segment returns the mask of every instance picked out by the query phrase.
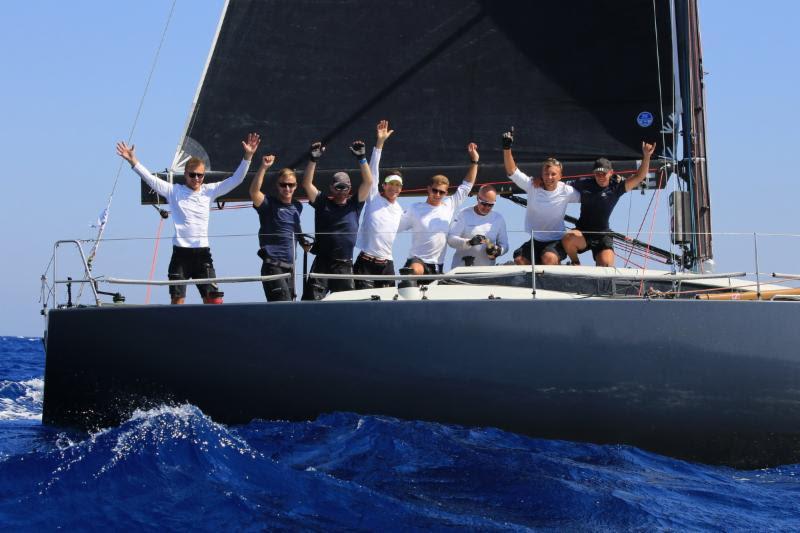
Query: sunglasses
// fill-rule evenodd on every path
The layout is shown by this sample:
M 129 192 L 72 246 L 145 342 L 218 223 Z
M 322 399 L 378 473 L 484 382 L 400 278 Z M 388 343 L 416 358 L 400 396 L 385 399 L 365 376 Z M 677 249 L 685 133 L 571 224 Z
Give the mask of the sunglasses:
M 350 189 L 351 187 L 347 185 L 343 184 L 335 184 L 333 188 L 337 191 L 345 191 Z
M 431 188 L 431 193 L 435 195 L 445 195 L 447 194 L 447 190 L 443 190 Z
M 478 200 L 478 203 L 482 206 L 489 208 L 493 208 L 495 204 L 495 203 L 483 201 L 484 200 Z
M 280 182 L 279 181 L 278 186 L 282 188 L 292 189 L 296 187 L 297 185 L 296 183 L 284 182 Z
M 204 173 L 194 172 L 187 172 L 186 175 L 191 178 L 195 179 L 199 179 L 201 180 L 203 179 L 205 174 Z

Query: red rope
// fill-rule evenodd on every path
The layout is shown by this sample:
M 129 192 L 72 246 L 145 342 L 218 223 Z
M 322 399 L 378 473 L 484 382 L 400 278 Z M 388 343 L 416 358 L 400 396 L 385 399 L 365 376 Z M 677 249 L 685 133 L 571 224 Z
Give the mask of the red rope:
M 148 281 L 152 281 L 156 265 L 160 241 L 160 237 L 164 222 L 165 218 L 160 218 L 160 220 L 156 236 L 154 250 Z M 148 285 L 146 290 L 145 305 L 149 304 L 151 295 L 152 285 Z
M 653 233 L 653 229 L 658 208 L 660 196 L 661 189 L 657 189 L 655 196 L 655 203 L 648 236 L 647 246 L 645 250 L 644 257 L 644 265 L 642 269 L 646 269 L 647 264 L 650 254 L 650 247 L 652 239 Z M 640 297 L 643 293 L 644 280 L 643 279 L 640 285 L 639 295 Z

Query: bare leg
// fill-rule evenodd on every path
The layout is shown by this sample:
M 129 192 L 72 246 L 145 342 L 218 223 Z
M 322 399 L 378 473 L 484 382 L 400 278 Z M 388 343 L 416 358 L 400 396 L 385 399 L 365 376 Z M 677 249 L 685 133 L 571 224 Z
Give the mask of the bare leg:
M 424 268 L 422 264 L 415 262 L 410 265 L 410 267 L 413 271 L 414 276 L 415 275 L 423 275 L 424 273 Z
M 572 230 L 567 232 L 562 239 L 562 244 L 573 265 L 577 265 L 580 264 L 577 251 L 586 247 L 586 241 L 581 232 L 576 230 Z
M 541 264 L 546 265 L 556 265 L 560 264 L 560 262 L 557 254 L 548 251 L 543 253 L 540 259 Z
M 185 297 L 172 297 L 171 300 L 171 304 L 176 305 L 180 305 L 184 304 L 185 300 Z
M 600 266 L 609 267 L 614 266 L 615 262 L 615 255 L 613 249 L 605 249 L 600 251 L 596 254 L 595 259 L 596 266 Z
M 514 258 L 514 263 L 517 265 L 525 266 L 529 266 L 531 264 L 528 260 L 528 259 L 521 255 Z

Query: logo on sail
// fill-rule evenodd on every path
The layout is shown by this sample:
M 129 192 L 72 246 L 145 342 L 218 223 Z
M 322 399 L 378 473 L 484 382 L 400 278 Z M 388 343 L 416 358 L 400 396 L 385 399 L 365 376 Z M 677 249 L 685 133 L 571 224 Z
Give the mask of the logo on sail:
M 643 111 L 637 115 L 637 123 L 640 127 L 645 128 L 649 127 L 653 124 L 654 120 L 654 116 L 651 112 Z

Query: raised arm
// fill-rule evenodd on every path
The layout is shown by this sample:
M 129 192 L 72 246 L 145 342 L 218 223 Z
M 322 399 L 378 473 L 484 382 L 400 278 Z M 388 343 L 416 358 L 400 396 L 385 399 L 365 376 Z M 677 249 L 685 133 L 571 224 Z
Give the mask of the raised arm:
M 478 171 L 479 161 L 479 154 L 477 150 L 478 148 L 477 144 L 472 142 L 468 144 L 467 149 L 470 159 L 470 166 L 468 171 L 464 179 L 464 181 L 474 184 L 476 180 Z
M 514 131 L 513 125 L 510 130 L 504 133 L 501 138 L 502 142 L 504 164 L 506 173 L 510 177 L 517 170 L 517 166 L 513 158 L 512 151 Z
M 273 165 L 276 159 L 274 155 L 267 155 L 262 157 L 262 163 L 251 183 L 249 189 L 249 194 L 254 207 L 258 207 L 263 203 L 265 196 L 261 191 L 261 188 L 263 184 L 263 179 L 267 170 Z
M 317 162 L 325 150 L 325 147 L 319 141 L 312 144 L 309 148 L 309 161 L 307 165 L 303 176 L 302 185 L 309 201 L 313 203 L 320 191 L 313 185 L 313 179 Z
M 649 171 L 650 159 L 655 149 L 656 143 L 649 144 L 651 143 L 642 142 L 642 161 L 637 173 L 625 179 L 625 190 L 629 191 L 637 187 L 645 178 Z
M 379 192 L 379 184 L 380 174 L 379 170 L 382 151 L 385 141 L 392 135 L 393 131 L 388 129 L 389 125 L 387 120 L 381 120 L 376 127 L 376 143 L 371 156 L 369 164 L 373 179 L 373 183 L 369 193 L 376 196 Z
M 165 197 L 169 195 L 172 190 L 172 184 L 158 178 L 154 176 L 140 163 L 135 154 L 135 145 L 127 145 L 124 141 L 119 141 L 116 146 L 117 154 L 129 163 L 131 167 L 150 188 L 158 194 Z
M 361 170 L 362 180 L 358 190 L 358 201 L 363 202 L 368 198 L 373 181 L 373 177 L 366 159 L 366 152 L 365 143 L 359 140 L 353 142 L 350 147 L 350 151 L 357 159 Z
M 250 133 L 245 140 L 241 142 L 244 152 L 242 161 L 236 170 L 232 175 L 221 182 L 207 186 L 213 190 L 214 197 L 222 196 L 231 191 L 243 182 L 249 168 L 250 163 L 254 154 L 257 150 L 260 143 L 260 136 L 255 133 Z

